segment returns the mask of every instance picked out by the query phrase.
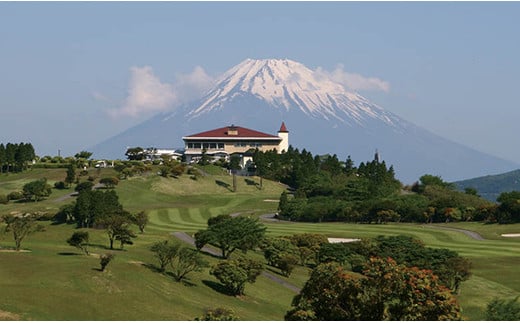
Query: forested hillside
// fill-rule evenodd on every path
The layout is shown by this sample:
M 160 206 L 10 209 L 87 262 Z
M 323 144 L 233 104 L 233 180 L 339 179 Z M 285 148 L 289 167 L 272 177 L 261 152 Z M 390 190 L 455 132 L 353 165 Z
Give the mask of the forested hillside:
M 504 192 L 515 191 L 520 191 L 520 170 L 515 170 L 513 171 L 496 175 L 492 175 L 454 182 L 454 184 L 458 189 L 463 190 L 467 188 L 472 188 L 476 190 L 480 196 L 494 202 L 500 194 Z

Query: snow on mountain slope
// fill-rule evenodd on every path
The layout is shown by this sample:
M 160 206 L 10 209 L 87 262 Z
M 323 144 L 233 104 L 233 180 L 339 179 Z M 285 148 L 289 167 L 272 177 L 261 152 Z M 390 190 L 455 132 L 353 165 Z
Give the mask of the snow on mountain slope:
M 366 119 L 375 118 L 395 127 L 399 123 L 399 119 L 356 93 L 347 91 L 341 84 L 335 82 L 323 73 L 318 73 L 309 69 L 302 64 L 291 60 L 267 59 L 259 60 L 247 59 L 226 72 L 217 80 L 216 84 L 203 99 L 199 107 L 189 113 L 189 118 L 196 118 L 207 112 L 221 108 L 228 102 L 236 97 L 249 93 L 277 108 L 286 110 L 299 109 L 310 116 L 331 120 L 335 119 L 345 123 L 353 122 L 363 125 Z
M 357 93 L 347 90 L 340 84 L 335 82 L 324 73 L 313 71 L 301 64 L 290 60 L 269 59 L 261 60 L 247 59 L 223 74 L 205 96 L 172 112 L 162 113 L 91 148 L 97 158 L 123 158 L 127 147 L 165 147 L 179 148 L 183 147 L 182 137 L 189 134 L 205 131 L 233 124 L 273 134 L 284 120 L 290 133 L 289 142 L 294 147 L 310 151 L 314 154 L 337 154 L 343 161 L 348 154 L 357 162 L 370 160 L 374 153 L 377 148 L 386 162 L 393 165 L 398 179 L 410 184 L 424 174 L 441 175 L 445 180 L 452 181 L 518 169 L 519 165 L 472 149 L 450 141 L 421 128 L 374 104 Z

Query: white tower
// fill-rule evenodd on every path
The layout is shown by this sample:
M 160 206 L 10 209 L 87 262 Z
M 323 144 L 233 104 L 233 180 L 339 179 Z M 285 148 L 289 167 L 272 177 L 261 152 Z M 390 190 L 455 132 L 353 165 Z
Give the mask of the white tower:
M 287 152 L 289 147 L 289 133 L 286 127 L 284 122 L 282 122 L 280 129 L 278 132 L 278 137 L 280 137 L 282 139 L 280 143 L 279 144 L 278 153 L 282 153 L 280 152 L 285 151 Z

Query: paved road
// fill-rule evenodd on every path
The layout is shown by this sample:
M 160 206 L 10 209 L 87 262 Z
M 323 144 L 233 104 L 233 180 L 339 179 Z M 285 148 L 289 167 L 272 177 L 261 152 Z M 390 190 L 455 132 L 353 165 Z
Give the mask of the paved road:
M 299 293 L 301 289 L 298 287 L 287 282 L 273 274 L 263 270 L 262 275 L 265 277 L 291 290 L 297 293 Z M 181 240 L 194 246 L 195 246 L 195 242 L 193 237 L 184 232 L 175 232 L 171 234 Z M 219 257 L 221 256 L 221 252 L 217 250 L 210 247 L 204 246 L 201 250 L 208 253 Z
M 453 231 L 460 232 L 476 240 L 485 240 L 481 235 L 476 232 L 462 229 L 448 227 L 436 225 L 425 225 L 425 227 L 437 229 Z

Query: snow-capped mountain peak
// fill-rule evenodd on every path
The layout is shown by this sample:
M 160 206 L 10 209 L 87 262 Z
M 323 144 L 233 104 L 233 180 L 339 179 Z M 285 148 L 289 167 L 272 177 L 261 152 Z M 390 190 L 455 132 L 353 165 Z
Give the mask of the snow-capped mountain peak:
M 334 81 L 324 73 L 312 70 L 300 63 L 287 59 L 247 59 L 226 72 L 216 81 L 216 85 L 206 94 L 197 108 L 189 112 L 190 118 L 195 118 L 207 112 L 220 108 L 226 103 L 238 96 L 249 94 L 268 103 L 272 107 L 289 111 L 293 109 L 299 109 L 310 116 L 349 123 L 363 124 L 367 118 L 375 118 L 394 126 L 397 119 L 392 115 L 355 92 L 347 91 L 341 84 Z

